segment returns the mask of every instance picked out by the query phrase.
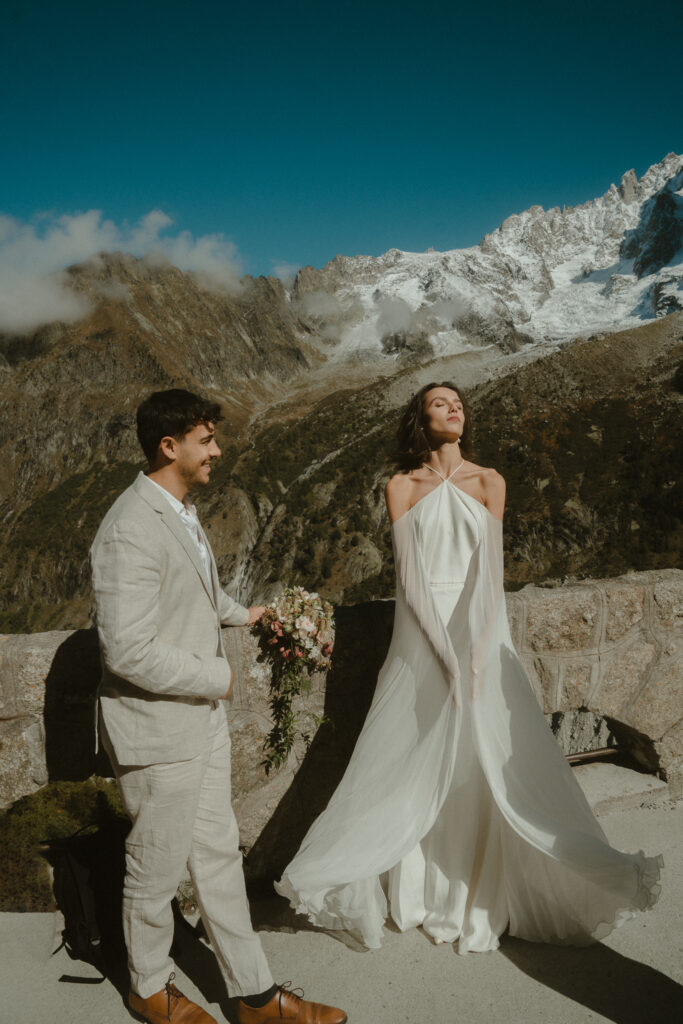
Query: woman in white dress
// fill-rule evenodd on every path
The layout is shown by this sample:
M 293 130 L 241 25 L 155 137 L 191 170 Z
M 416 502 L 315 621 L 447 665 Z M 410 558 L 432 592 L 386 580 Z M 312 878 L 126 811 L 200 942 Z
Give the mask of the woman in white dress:
M 457 386 L 449 382 L 427 385 L 410 401 L 399 427 L 399 472 L 386 486 L 397 576 L 394 632 L 370 710 L 345 774 L 326 809 L 315 822 L 275 888 L 320 928 L 350 930 L 369 947 L 379 947 L 388 914 L 402 931 L 420 925 L 436 941 L 458 942 L 458 953 L 496 949 L 502 932 L 537 941 L 582 944 L 598 939 L 657 900 L 661 857 L 622 853 L 610 847 L 545 720 L 511 641 L 503 592 L 502 522 L 506 487 L 500 474 L 469 462 L 469 417 Z

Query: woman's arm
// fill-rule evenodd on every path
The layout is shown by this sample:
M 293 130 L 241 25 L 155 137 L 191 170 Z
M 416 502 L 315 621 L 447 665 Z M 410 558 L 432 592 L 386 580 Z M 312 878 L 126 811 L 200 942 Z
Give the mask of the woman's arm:
M 483 503 L 494 518 L 502 521 L 504 513 L 505 503 L 506 487 L 504 478 L 496 471 L 492 469 L 489 469 L 484 472 L 482 483 L 483 495 Z

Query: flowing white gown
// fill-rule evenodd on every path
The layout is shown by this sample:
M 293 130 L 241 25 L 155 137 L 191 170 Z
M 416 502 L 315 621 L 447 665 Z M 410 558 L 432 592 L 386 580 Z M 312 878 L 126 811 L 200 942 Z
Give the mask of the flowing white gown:
M 458 942 L 458 952 L 493 950 L 508 924 L 512 935 L 543 942 L 583 944 L 600 938 L 658 899 L 661 857 L 621 853 L 610 846 L 566 760 L 549 729 L 510 638 L 503 591 L 502 525 L 482 504 L 442 476 L 442 482 L 392 525 L 397 581 L 394 631 L 371 707 L 344 776 L 323 814 L 315 821 L 275 889 L 320 928 L 350 930 L 369 947 L 379 947 L 388 912 L 401 930 L 420 925 L 437 941 Z

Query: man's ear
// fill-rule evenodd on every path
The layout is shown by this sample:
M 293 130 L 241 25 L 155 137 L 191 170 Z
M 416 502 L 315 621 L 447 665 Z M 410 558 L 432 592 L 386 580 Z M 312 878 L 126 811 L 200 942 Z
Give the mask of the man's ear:
M 178 443 L 177 439 L 170 436 L 166 436 L 161 439 L 159 446 L 159 457 L 172 462 L 176 460 L 178 456 Z

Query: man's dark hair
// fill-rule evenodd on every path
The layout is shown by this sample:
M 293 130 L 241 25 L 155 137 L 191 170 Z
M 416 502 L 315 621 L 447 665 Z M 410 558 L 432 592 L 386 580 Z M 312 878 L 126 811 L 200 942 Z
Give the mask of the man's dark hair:
M 220 405 L 204 397 L 182 389 L 171 389 L 153 393 L 141 403 L 137 410 L 137 433 L 140 444 L 149 462 L 154 462 L 162 438 L 168 436 L 181 440 L 191 429 L 199 424 L 216 423 L 223 418 Z

